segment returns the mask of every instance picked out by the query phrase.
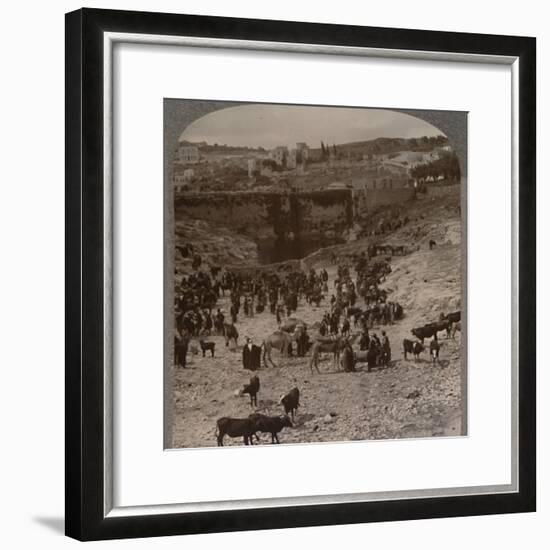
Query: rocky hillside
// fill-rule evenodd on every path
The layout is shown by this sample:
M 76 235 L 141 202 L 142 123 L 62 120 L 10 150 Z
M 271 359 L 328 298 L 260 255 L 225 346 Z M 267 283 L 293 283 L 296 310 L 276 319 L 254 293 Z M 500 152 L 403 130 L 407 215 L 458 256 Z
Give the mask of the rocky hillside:
M 176 222 L 175 232 L 176 236 L 175 241 L 176 247 L 184 247 L 191 242 L 194 251 L 184 256 L 179 249 L 175 252 L 175 265 L 178 273 L 188 273 L 192 271 L 191 267 L 193 255 L 198 253 L 206 266 L 215 265 L 238 265 L 244 262 L 253 265 L 258 264 L 258 247 L 252 239 L 231 231 L 225 227 L 210 223 L 206 221 L 188 218 L 184 220 Z

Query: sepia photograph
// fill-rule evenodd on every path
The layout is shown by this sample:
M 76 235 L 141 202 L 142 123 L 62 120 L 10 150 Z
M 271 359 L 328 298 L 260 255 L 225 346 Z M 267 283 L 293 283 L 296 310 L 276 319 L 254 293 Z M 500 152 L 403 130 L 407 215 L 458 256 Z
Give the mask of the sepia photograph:
M 467 436 L 466 295 L 466 189 L 467 113 L 463 112 L 164 99 L 165 239 L 165 448 L 191 448 L 244 445 L 299 444 Z

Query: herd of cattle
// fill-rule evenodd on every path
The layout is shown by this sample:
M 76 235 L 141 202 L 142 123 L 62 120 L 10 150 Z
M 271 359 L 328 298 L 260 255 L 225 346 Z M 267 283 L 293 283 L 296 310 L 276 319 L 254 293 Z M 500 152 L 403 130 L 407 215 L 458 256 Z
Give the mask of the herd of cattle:
M 223 439 L 225 435 L 233 438 L 242 436 L 244 445 L 253 445 L 253 436 L 259 441 L 258 432 L 263 433 L 269 433 L 271 436 L 271 444 L 280 443 L 278 435 L 284 427 L 293 427 L 293 422 L 295 413 L 299 406 L 299 402 L 300 394 L 299 389 L 295 387 L 280 398 L 279 403 L 284 407 L 284 415 L 276 416 L 270 416 L 259 413 L 250 414 L 247 418 L 237 418 L 223 417 L 218 420 L 216 426 L 216 435 L 218 446 L 223 446 Z M 259 377 L 255 375 L 250 380 L 249 384 L 245 385 L 240 394 L 250 394 L 251 406 L 257 405 L 257 397 L 260 387 L 260 382 Z
M 424 340 L 427 338 L 432 338 L 430 345 L 430 351 L 434 362 L 439 356 L 439 352 L 438 333 L 444 331 L 449 339 L 451 337 L 454 339 L 457 330 L 461 331 L 461 312 L 457 311 L 446 315 L 441 314 L 439 320 L 411 330 L 411 334 L 417 338 L 417 342 L 409 339 L 403 339 L 403 350 L 405 361 L 407 358 L 407 354 L 412 353 L 416 362 L 424 349 Z

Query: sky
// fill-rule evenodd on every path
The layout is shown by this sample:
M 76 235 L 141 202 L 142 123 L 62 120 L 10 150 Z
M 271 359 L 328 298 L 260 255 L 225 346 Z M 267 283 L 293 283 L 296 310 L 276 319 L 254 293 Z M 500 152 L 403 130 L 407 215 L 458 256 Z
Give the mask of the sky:
M 326 144 L 335 144 L 374 139 L 378 137 L 409 138 L 413 137 L 442 135 L 441 131 L 426 122 L 409 115 L 381 109 L 350 108 L 257 104 L 249 104 L 218 110 L 195 121 L 182 132 L 180 141 L 217 143 L 235 146 L 245 146 L 271 148 L 280 145 L 294 147 L 297 142 L 305 142 L 311 147 L 320 147 L 321 140 Z

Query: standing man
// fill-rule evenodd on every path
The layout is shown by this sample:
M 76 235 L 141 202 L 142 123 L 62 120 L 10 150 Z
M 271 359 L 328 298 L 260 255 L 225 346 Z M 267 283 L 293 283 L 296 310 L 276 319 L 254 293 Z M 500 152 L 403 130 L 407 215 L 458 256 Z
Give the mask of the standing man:
M 350 326 L 349 319 L 346 317 L 345 317 L 342 323 L 341 332 L 342 335 L 346 337 L 348 337 L 350 333 Z
M 230 313 L 232 321 L 233 324 L 237 323 L 237 320 L 238 308 L 234 301 L 230 308 Z
M 388 364 L 391 358 L 391 349 L 389 339 L 387 336 L 385 331 L 382 331 L 381 348 L 382 346 L 382 362 L 385 366 L 386 365 Z
M 189 341 L 189 337 L 186 331 L 182 332 L 181 337 L 176 331 L 175 335 L 174 344 L 174 362 L 176 367 L 186 368 L 186 358 L 188 349 Z
M 260 369 L 261 363 L 261 347 L 256 345 L 252 342 L 251 338 L 247 337 L 243 349 L 243 369 L 250 370 L 254 371 Z
M 355 372 L 355 363 L 353 350 L 350 342 L 346 339 L 342 353 L 342 357 L 341 361 L 343 368 L 345 372 Z
M 276 318 L 277 324 L 280 328 L 280 326 L 282 322 L 282 316 L 284 313 L 284 309 L 282 304 L 279 304 L 276 309 Z
M 360 338 L 359 345 L 359 347 L 361 351 L 368 351 L 370 342 L 370 336 L 369 338 L 368 328 L 364 328 Z

